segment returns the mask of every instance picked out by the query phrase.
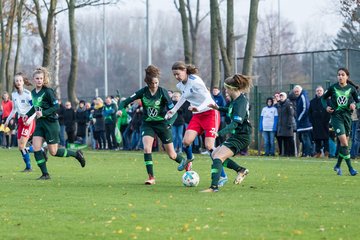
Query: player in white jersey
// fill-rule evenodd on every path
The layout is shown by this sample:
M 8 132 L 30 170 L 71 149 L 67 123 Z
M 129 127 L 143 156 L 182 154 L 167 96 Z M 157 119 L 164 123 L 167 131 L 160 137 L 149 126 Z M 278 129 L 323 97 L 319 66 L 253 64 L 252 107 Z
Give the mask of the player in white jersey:
M 210 93 L 202 79 L 197 75 L 198 69 L 192 65 L 188 65 L 180 61 L 173 63 L 172 70 L 174 76 L 179 82 L 176 87 L 181 91 L 182 95 L 180 99 L 177 103 L 174 108 L 167 112 L 167 117 L 171 117 L 187 100 L 190 104 L 189 110 L 193 112 L 193 115 L 187 128 L 183 140 L 184 148 L 187 158 L 181 165 L 180 163 L 178 170 L 182 171 L 183 169 L 190 170 L 193 158 L 191 145 L 197 136 L 205 133 L 205 148 L 211 153 L 214 147 L 216 137 L 212 132 L 217 132 L 220 124 L 220 117 L 219 112 L 208 107 L 208 105 L 214 105 L 215 103 Z M 221 185 L 227 181 L 226 173 L 222 171 L 222 178 L 219 185 Z
M 28 86 L 31 84 L 23 73 L 18 73 L 14 75 L 14 81 L 13 85 L 15 90 L 12 94 L 13 108 L 5 123 L 5 128 L 17 112 L 18 116 L 18 133 L 17 131 L 18 147 L 24 160 L 26 166 L 23 172 L 30 172 L 32 171 L 28 149 L 26 149 L 26 145 L 35 128 L 35 115 L 32 116 L 32 120 L 29 125 L 26 126 L 25 122 L 23 122 L 23 118 L 32 106 L 32 101 L 31 92 L 24 88 L 24 83 Z

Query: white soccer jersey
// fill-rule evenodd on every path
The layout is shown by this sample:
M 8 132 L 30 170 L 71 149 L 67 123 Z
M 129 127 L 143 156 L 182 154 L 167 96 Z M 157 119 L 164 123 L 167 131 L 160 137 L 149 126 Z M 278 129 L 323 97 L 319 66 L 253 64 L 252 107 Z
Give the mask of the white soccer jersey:
M 31 109 L 32 105 L 32 96 L 30 91 L 26 89 L 25 88 L 21 94 L 20 94 L 16 91 L 12 93 L 12 99 L 14 106 L 10 116 L 13 117 L 16 112 L 17 112 L 19 116 L 23 116 L 24 115 Z
M 215 103 L 211 96 L 209 91 L 206 87 L 203 81 L 199 76 L 195 75 L 189 75 L 186 84 L 184 84 L 180 82 L 176 85 L 179 90 L 180 90 L 182 95 L 180 100 L 179 101 L 179 105 L 176 110 L 187 100 L 190 104 L 198 109 L 198 112 L 194 112 L 194 114 L 200 113 L 203 112 L 210 110 L 210 108 L 206 106 L 210 104 L 215 104 Z

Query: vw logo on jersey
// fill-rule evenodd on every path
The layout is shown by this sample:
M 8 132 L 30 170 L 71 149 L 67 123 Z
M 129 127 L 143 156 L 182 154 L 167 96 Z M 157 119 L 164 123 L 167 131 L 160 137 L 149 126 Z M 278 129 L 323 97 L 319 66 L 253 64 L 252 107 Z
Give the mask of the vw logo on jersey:
M 148 114 L 148 116 L 152 117 L 156 117 L 158 114 L 158 110 L 154 108 L 148 108 L 147 112 Z
M 348 100 L 346 96 L 339 96 L 337 99 L 337 104 L 341 106 L 346 105 L 348 102 Z
M 160 100 L 156 100 L 158 101 L 155 101 L 155 105 L 160 105 Z

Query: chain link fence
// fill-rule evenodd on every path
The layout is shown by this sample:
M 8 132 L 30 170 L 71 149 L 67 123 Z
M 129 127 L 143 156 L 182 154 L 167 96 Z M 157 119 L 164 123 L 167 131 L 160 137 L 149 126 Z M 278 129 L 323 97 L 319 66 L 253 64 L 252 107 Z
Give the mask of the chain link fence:
M 261 136 L 259 132 L 259 118 L 263 107 L 266 106 L 266 98 L 273 97 L 275 92 L 285 92 L 289 93 L 295 85 L 301 85 L 308 93 L 310 99 L 314 98 L 316 87 L 320 85 L 326 90 L 332 84 L 337 82 L 337 69 L 341 67 L 345 67 L 349 69 L 350 73 L 350 79 L 360 86 L 360 55 L 360 50 L 350 49 L 339 49 L 336 50 L 290 53 L 277 55 L 259 56 L 254 56 L 253 71 L 254 75 L 253 84 L 254 86 L 249 95 L 251 107 L 250 115 L 253 128 L 253 142 L 250 148 L 257 149 L 260 153 L 261 147 Z M 237 58 L 239 73 L 243 64 L 243 58 Z

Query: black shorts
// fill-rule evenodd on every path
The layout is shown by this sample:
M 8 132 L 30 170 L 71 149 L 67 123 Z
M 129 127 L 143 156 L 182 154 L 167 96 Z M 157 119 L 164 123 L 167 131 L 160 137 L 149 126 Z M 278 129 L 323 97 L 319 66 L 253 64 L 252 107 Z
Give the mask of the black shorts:
M 250 135 L 245 135 L 232 135 L 224 142 L 220 145 L 223 145 L 230 149 L 234 154 L 235 155 L 239 153 L 240 153 L 240 151 L 246 148 L 250 145 L 251 138 Z
M 141 127 L 141 135 L 144 136 L 148 136 L 155 137 L 155 134 L 159 137 L 163 144 L 166 144 L 174 142 L 173 141 L 172 136 L 171 125 L 164 121 L 154 122 L 156 121 L 148 122 L 144 121 Z

